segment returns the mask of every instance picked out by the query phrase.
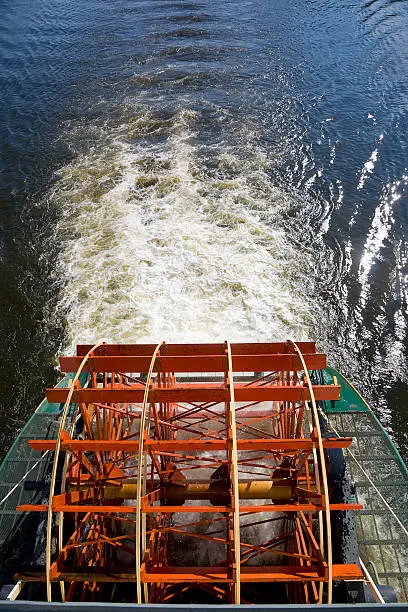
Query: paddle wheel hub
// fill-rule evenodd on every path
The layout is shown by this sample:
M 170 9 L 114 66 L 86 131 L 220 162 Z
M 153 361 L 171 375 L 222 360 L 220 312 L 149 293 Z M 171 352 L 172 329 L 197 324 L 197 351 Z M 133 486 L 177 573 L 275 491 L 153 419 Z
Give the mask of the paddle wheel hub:
M 48 599 L 114 601 L 121 582 L 119 601 L 170 603 L 198 601 L 200 596 L 223 603 L 269 603 L 278 596 L 282 602 L 331 602 L 333 581 L 363 579 L 358 565 L 332 563 L 330 511 L 361 509 L 358 504 L 332 504 L 327 471 L 327 449 L 349 447 L 351 438 L 323 438 L 319 424 L 318 401 L 339 399 L 339 385 L 313 385 L 308 372 L 326 368 L 326 356 L 316 352 L 315 342 L 287 343 L 116 345 L 77 346 L 77 356 L 60 358 L 61 371 L 73 373 L 70 387 L 47 389 L 47 401 L 62 404 L 59 433 L 56 440 L 30 440 L 33 449 L 55 452 L 48 504 L 19 506 L 19 510 L 47 512 L 46 573 L 31 579 L 46 581 Z

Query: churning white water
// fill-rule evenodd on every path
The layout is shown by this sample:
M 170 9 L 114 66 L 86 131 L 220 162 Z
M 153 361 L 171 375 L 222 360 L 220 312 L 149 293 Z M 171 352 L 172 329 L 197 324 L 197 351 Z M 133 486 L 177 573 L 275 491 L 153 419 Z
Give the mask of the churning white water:
M 316 317 L 316 304 L 307 294 L 312 263 L 308 251 L 292 241 L 292 231 L 284 219 L 293 204 L 290 198 L 272 184 L 267 173 L 269 162 L 250 129 L 242 126 L 238 147 L 224 141 L 213 147 L 198 144 L 195 131 L 200 117 L 197 111 L 181 110 L 168 119 L 158 119 L 150 113 L 139 114 L 118 126 L 93 128 L 92 145 L 85 153 L 75 154 L 72 162 L 61 169 L 51 197 L 60 215 L 57 233 L 61 246 L 58 270 L 63 286 L 60 306 L 67 320 L 68 345 L 102 339 L 109 341 L 139 341 L 165 339 L 169 341 L 266 340 L 294 336 L 299 339 L 307 338 L 310 322 Z M 70 125 L 71 139 L 83 128 Z

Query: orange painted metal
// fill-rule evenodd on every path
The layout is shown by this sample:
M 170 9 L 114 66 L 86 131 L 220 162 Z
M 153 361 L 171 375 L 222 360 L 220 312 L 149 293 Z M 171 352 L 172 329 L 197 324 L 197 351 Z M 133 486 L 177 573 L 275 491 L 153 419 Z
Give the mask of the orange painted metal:
M 216 384 L 212 386 L 189 386 L 181 384 L 173 388 L 152 388 L 149 392 L 149 403 L 181 403 L 210 402 L 219 403 L 228 401 L 228 389 L 222 385 Z M 306 387 L 284 385 L 280 386 L 269 384 L 261 386 L 245 386 L 237 384 L 235 390 L 236 402 L 262 402 L 266 401 L 301 402 L 310 401 L 310 392 Z M 73 403 L 81 403 L 139 403 L 143 401 L 144 389 L 138 388 L 94 388 L 77 389 L 73 394 Z M 313 388 L 316 400 L 339 400 L 340 386 L 336 385 L 325 386 L 316 384 Z M 47 400 L 51 403 L 64 403 L 69 392 L 65 388 L 46 389 Z
M 216 451 L 225 450 L 229 443 L 227 439 L 219 440 L 155 440 L 147 439 L 145 445 L 149 450 L 158 454 L 162 452 L 189 451 L 204 451 L 211 450 Z M 238 450 L 246 451 L 263 450 L 267 451 L 313 450 L 313 439 L 302 439 L 241 439 L 237 440 Z M 70 439 L 61 443 L 62 450 L 71 450 L 77 452 L 94 451 L 110 451 L 137 452 L 139 448 L 139 440 L 74 440 Z M 329 438 L 324 441 L 325 449 L 342 448 L 348 448 L 352 442 L 352 438 Z M 54 450 L 56 442 L 52 440 L 45 440 L 33 439 L 28 442 L 32 449 L 39 451 Z
M 326 577 L 322 574 L 319 566 L 312 566 L 306 567 L 296 566 L 263 566 L 261 567 L 249 567 L 241 569 L 241 579 L 243 583 L 254 582 L 276 582 L 305 581 L 325 581 Z M 222 567 L 204 568 L 185 567 L 181 568 L 164 567 L 154 572 L 145 572 L 144 577 L 146 582 L 166 581 L 171 582 L 229 582 L 228 574 Z M 341 564 L 334 566 L 333 571 L 336 580 L 361 580 L 364 578 L 361 570 L 357 564 Z
M 157 345 L 103 345 L 97 348 L 85 366 L 90 375 L 86 387 L 73 390 L 72 411 L 76 411 L 76 435 L 61 435 L 61 453 L 66 453 L 66 492 L 56 492 L 52 499 L 52 511 L 66 515 L 63 547 L 53 560 L 50 572 L 52 582 L 68 581 L 66 600 L 94 601 L 96 591 L 110 601 L 112 583 L 143 581 L 145 602 L 156 603 L 184 601 L 190 589 L 201 588 L 221 603 L 253 602 L 249 584 L 257 583 L 258 596 L 263 584 L 283 582 L 295 603 L 318 601 L 319 583 L 328 581 L 328 566 L 316 532 L 318 513 L 329 507 L 331 511 L 359 510 L 360 504 L 334 504 L 319 487 L 319 469 L 312 458 L 318 443 L 316 424 L 310 428 L 306 415 L 312 394 L 305 382 L 300 360 L 289 341 L 273 343 L 234 343 L 228 348 L 227 343 L 195 344 L 161 344 L 147 389 L 145 376 Z M 326 356 L 316 352 L 315 342 L 297 343 L 310 370 L 326 368 Z M 333 580 L 362 580 L 361 572 L 357 565 L 333 565 Z M 337 385 L 312 385 L 316 400 L 337 400 L 341 388 Z M 60 358 L 62 371 L 74 371 L 90 347 L 79 345 L 76 356 Z M 141 526 L 142 553 L 140 571 L 135 573 L 135 516 Z M 144 422 L 144 466 L 139 466 L 141 408 L 146 390 L 148 399 Z M 63 404 L 69 392 L 65 388 L 47 389 L 48 401 Z M 326 438 L 322 449 L 348 448 L 351 438 Z M 54 451 L 56 440 L 30 440 L 29 445 L 36 451 Z M 134 491 L 137 473 L 143 484 L 140 505 L 127 495 Z M 21 511 L 48 512 L 48 504 L 18 506 Z M 232 475 L 239 474 L 234 489 L 244 497 L 235 505 Z M 200 552 L 192 547 L 199 541 L 206 563 L 200 563 Z M 25 580 L 43 580 L 39 574 L 27 574 Z M 231 387 L 235 396 L 234 420 L 231 411 Z M 269 603 L 269 587 L 263 590 L 264 603 Z M 284 566 L 271 563 L 273 558 L 288 561 Z M 183 546 L 182 565 L 174 563 Z M 243 493 L 251 488 L 254 492 L 249 502 Z M 236 432 L 236 451 L 233 451 L 233 426 Z M 233 380 L 233 370 L 240 373 L 238 380 Z M 213 566 L 207 567 L 208 558 L 214 558 Z M 229 370 L 228 354 L 233 362 Z
M 162 355 L 182 356 L 189 355 L 193 356 L 202 355 L 206 355 L 225 354 L 225 347 L 224 343 L 212 343 L 205 344 L 196 343 L 192 344 L 166 344 L 161 351 Z M 232 343 L 231 346 L 233 358 L 237 355 L 282 354 L 293 352 L 289 341 L 284 342 L 258 343 Z M 106 344 L 99 347 L 95 354 L 102 356 L 151 356 L 156 348 L 156 344 Z M 300 342 L 296 344 L 304 354 L 316 353 L 316 342 Z M 92 347 L 92 345 L 77 345 L 77 356 L 84 356 Z
M 153 372 L 224 372 L 226 366 L 225 355 L 201 355 L 199 356 L 161 356 L 156 359 Z M 263 354 L 258 355 L 239 355 L 234 357 L 234 367 L 241 372 L 268 371 L 280 370 L 291 371 L 297 370 L 302 367 L 299 357 L 293 354 Z M 85 371 L 92 372 L 147 372 L 150 364 L 150 356 L 102 356 L 89 358 Z M 326 365 L 326 354 L 315 354 L 304 355 L 307 366 L 311 369 L 324 369 Z M 66 372 L 76 371 L 81 361 L 82 357 L 60 357 L 60 363 L 61 371 Z
M 66 504 L 56 501 L 53 505 L 53 509 L 58 512 L 87 513 L 108 513 L 127 514 L 136 512 L 136 506 L 132 505 L 112 505 Z M 165 514 L 186 513 L 205 513 L 209 514 L 220 513 L 227 513 L 232 511 L 231 507 L 225 506 L 206 506 L 202 505 L 198 506 L 154 506 L 142 506 L 141 511 L 146 514 L 150 514 L 161 513 Z M 308 504 L 300 504 L 294 503 L 291 504 L 240 505 L 240 512 L 247 513 L 272 512 L 317 512 L 324 509 L 325 506 L 310 503 Z M 358 510 L 363 510 L 363 505 L 355 503 L 346 504 L 330 504 L 330 510 L 335 511 Z M 45 512 L 48 508 L 48 504 L 36 505 L 24 504 L 16 507 L 16 510 L 26 512 Z
M 241 579 L 242 583 L 259 582 L 282 582 L 325 581 L 318 566 L 264 566 L 262 567 L 250 567 L 241 569 Z M 198 568 L 194 567 L 173 568 L 166 565 L 159 569 L 148 573 L 144 567 L 141 573 L 145 582 L 152 583 L 168 581 L 175 583 L 197 582 L 224 583 L 231 582 L 225 567 Z M 109 573 L 104 573 L 93 568 L 87 571 L 67 571 L 54 570 L 53 577 L 54 581 L 64 580 L 69 581 L 83 582 L 92 580 L 100 582 L 114 583 L 135 582 L 136 578 L 134 573 L 126 572 L 124 567 L 111 567 Z M 335 580 L 355 580 L 360 581 L 364 579 L 361 569 L 357 564 L 333 564 L 333 575 Z M 45 573 L 25 571 L 15 575 L 16 580 L 40 582 L 45 581 Z

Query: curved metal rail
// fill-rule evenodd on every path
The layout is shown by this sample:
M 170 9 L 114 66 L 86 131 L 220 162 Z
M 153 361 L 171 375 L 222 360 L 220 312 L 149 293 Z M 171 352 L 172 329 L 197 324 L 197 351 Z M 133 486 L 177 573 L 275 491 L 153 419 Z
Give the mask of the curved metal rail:
M 142 525 L 141 514 L 141 505 L 142 493 L 144 457 L 144 435 L 146 424 L 146 413 L 151 379 L 156 359 L 164 340 L 157 345 L 152 357 L 146 381 L 140 421 L 137 478 L 136 511 L 136 525 L 135 548 L 136 579 L 137 589 L 137 603 L 142 603 L 141 559 L 141 552 L 144 547 L 144 543 L 141 540 Z
M 52 602 L 52 594 L 50 574 L 51 562 L 51 537 L 53 510 L 53 500 L 55 489 L 55 484 L 57 475 L 59 455 L 61 447 L 61 436 L 64 429 L 68 412 L 76 385 L 83 370 L 89 358 L 97 348 L 105 343 L 101 341 L 93 346 L 84 357 L 77 370 L 71 385 L 62 411 L 55 450 L 51 478 L 47 516 L 46 539 L 46 581 L 47 601 Z
M 240 517 L 239 494 L 238 467 L 238 459 L 237 440 L 236 427 L 235 404 L 235 397 L 233 371 L 231 345 L 227 340 L 228 372 L 228 376 L 230 395 L 229 411 L 230 421 L 230 427 L 232 442 L 232 448 L 230 457 L 231 461 L 231 466 L 233 505 L 234 514 L 233 519 L 234 546 L 235 568 L 235 603 L 240 605 L 240 591 L 241 587 L 240 583 L 241 579 L 240 574 L 240 549 L 241 545 L 240 532 Z
M 328 567 L 328 582 L 327 603 L 332 604 L 333 578 L 333 560 L 332 549 L 331 526 L 330 508 L 329 503 L 329 494 L 325 458 L 318 411 L 314 394 L 313 386 L 310 377 L 309 372 L 302 353 L 295 342 L 289 340 L 301 360 L 310 394 L 310 401 L 312 408 L 313 419 L 317 434 L 321 474 L 325 501 L 325 510 L 327 542 L 327 551 L 326 555 Z

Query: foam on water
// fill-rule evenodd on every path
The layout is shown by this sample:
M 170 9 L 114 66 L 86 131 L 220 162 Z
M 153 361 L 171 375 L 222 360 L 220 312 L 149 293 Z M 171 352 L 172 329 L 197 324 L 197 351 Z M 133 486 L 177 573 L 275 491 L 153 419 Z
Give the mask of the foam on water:
M 199 144 L 196 131 L 200 118 L 197 112 L 183 110 L 162 121 L 148 113 L 129 118 L 119 127 L 93 129 L 93 147 L 85 153 L 76 154 L 72 162 L 61 169 L 51 197 L 60 214 L 57 235 L 61 248 L 57 269 L 63 284 L 60 305 L 67 322 L 68 345 L 102 339 L 109 341 L 139 341 L 164 339 L 168 341 L 253 340 L 284 338 L 290 335 L 299 339 L 307 337 L 310 324 L 316 316 L 316 304 L 306 295 L 312 274 L 310 255 L 292 243 L 283 219 L 293 205 L 289 197 L 273 186 L 268 177 L 268 161 L 261 148 L 254 145 L 253 134 L 243 128 L 239 147 L 222 142 L 213 146 Z M 70 125 L 70 139 L 75 134 Z

